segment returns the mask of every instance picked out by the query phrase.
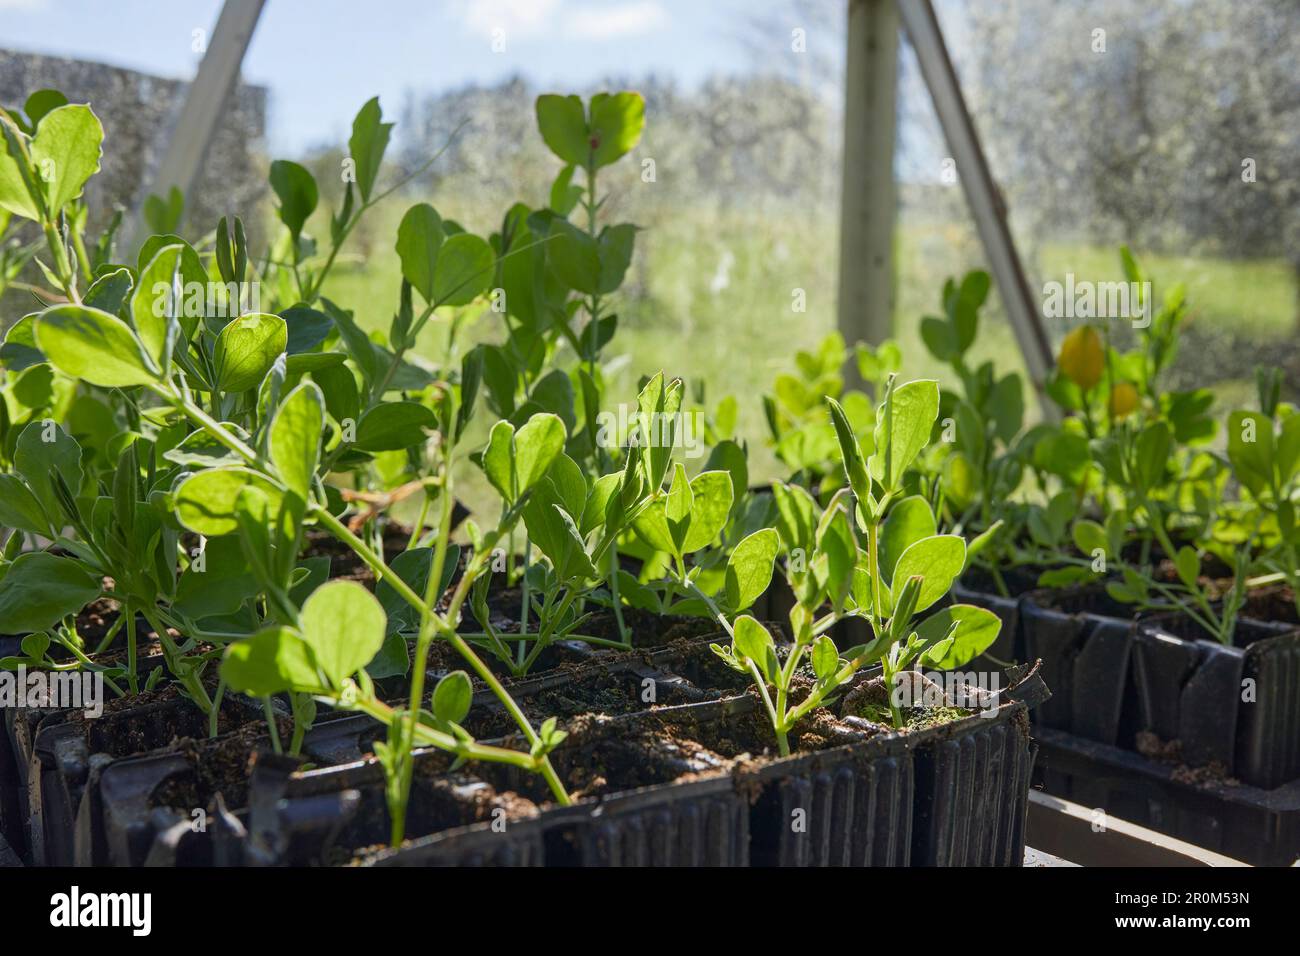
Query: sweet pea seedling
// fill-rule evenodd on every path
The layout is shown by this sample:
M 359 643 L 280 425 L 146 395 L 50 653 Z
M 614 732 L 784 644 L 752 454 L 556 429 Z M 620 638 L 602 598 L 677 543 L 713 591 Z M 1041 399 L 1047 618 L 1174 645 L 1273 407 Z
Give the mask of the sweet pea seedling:
M 712 646 L 728 665 L 752 677 L 761 694 L 782 755 L 789 754 L 788 734 L 798 721 L 829 698 L 863 667 L 878 662 L 891 695 L 890 708 L 895 728 L 904 726 L 893 690 L 899 674 L 922 661 L 946 668 L 958 667 L 988 647 L 998 635 L 1001 620 L 990 611 L 971 605 L 950 605 L 915 623 L 915 618 L 945 596 L 965 565 L 966 544 L 959 536 L 937 534 L 935 517 L 924 498 L 903 495 L 904 473 L 928 443 L 938 409 L 939 393 L 935 381 L 917 381 L 895 386 L 890 379 L 878 410 L 871 454 L 866 455 L 841 405 L 827 399 L 847 483 L 822 510 L 809 492 L 795 484 L 775 486 L 776 522 L 788 581 L 797 599 L 790 615 L 792 642 L 779 646 L 770 631 L 751 616 L 717 616 L 732 637 L 731 647 Z M 845 617 L 862 617 L 870 624 L 873 640 L 840 654 L 826 632 Z M 816 681 L 799 703 L 793 697 L 796 673 L 807 657 Z

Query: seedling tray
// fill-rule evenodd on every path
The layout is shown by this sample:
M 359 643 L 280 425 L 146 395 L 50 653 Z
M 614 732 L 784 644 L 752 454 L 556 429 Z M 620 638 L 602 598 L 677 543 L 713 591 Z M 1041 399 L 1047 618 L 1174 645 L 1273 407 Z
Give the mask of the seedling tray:
M 1165 741 L 1180 741 L 1182 758 L 1193 766 L 1214 766 L 1250 785 L 1270 790 L 1300 777 L 1300 631 L 1294 625 L 1239 619 L 1233 646 L 1194 636 L 1189 619 L 1163 614 L 1137 623 L 1133 639 L 1133 662 L 1141 726 Z
M 1134 752 L 1086 740 L 1058 730 L 1037 727 L 1035 734 L 1041 753 L 1036 780 L 1049 793 L 1257 866 L 1290 866 L 1300 857 L 1300 780 L 1269 790 L 1231 782 L 1208 780 L 1199 782 L 1186 768 L 1154 761 Z
M 218 812 L 214 802 L 219 791 L 230 806 L 243 807 L 246 790 L 237 774 L 256 746 L 269 746 L 260 725 L 260 709 L 243 731 L 208 740 L 199 735 L 181 750 L 167 744 L 160 752 L 115 759 L 101 754 L 90 760 L 95 766 L 80 791 L 75 855 L 80 863 L 138 865 L 151 855 L 167 859 L 168 850 L 154 845 L 155 840 L 168 840 L 170 828 L 180 822 L 190 823 L 201 813 L 208 819 Z M 511 683 L 511 693 L 534 719 L 552 715 L 567 717 L 583 711 L 583 691 L 611 711 L 650 705 L 641 699 L 647 695 L 653 702 L 676 703 L 701 698 L 702 693 L 681 680 L 652 672 L 634 659 L 588 663 Z M 320 717 L 304 739 L 304 756 L 315 765 L 330 766 L 360 761 L 384 730 L 365 715 L 339 713 Z M 480 739 L 494 739 L 514 730 L 514 723 L 495 704 L 495 698 L 487 691 L 480 692 L 467 727 Z M 187 839 L 177 862 L 211 853 L 201 838 Z M 224 791 L 215 781 L 223 772 L 226 767 Z
M 1020 659 L 1043 661 L 1042 679 L 1052 688 L 1053 698 L 1035 713 L 1036 723 L 1103 743 L 1116 744 L 1133 739 L 1135 710 L 1129 676 L 1133 621 L 1113 613 L 1118 608 L 1102 593 L 1089 588 L 1032 592 L 1020 598 L 1018 652 Z

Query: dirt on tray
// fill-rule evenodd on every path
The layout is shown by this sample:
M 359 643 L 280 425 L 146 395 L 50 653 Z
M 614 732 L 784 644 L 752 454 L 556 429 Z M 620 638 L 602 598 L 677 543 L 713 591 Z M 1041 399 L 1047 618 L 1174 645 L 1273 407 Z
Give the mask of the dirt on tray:
M 1229 775 L 1226 767 L 1217 760 L 1202 766 L 1192 766 L 1183 761 L 1181 740 L 1163 740 L 1150 731 L 1139 731 L 1135 738 L 1135 747 L 1138 752 L 1149 759 L 1172 767 L 1172 778 L 1177 782 L 1191 785 L 1222 784 L 1232 786 L 1240 782 Z

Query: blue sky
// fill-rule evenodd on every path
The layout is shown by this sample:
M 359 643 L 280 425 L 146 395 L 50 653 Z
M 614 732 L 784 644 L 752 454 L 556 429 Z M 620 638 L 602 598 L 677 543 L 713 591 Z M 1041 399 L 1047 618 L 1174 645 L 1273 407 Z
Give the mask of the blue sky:
M 710 75 L 746 72 L 762 64 L 744 38 L 753 36 L 748 20 L 758 10 L 771 21 L 772 55 L 789 55 L 790 29 L 801 24 L 790 0 L 357 0 L 268 0 L 244 65 L 245 79 L 271 89 L 268 143 L 274 154 L 292 155 L 321 142 L 345 140 L 352 115 L 366 98 L 377 93 L 390 116 L 396 116 L 407 91 L 431 92 L 477 83 L 491 83 L 519 73 L 539 85 L 558 89 L 585 86 L 607 77 L 639 78 L 653 71 L 692 86 Z M 221 5 L 219 0 L 0 0 L 0 47 L 90 59 L 172 77 L 191 77 L 202 54 L 194 50 L 195 30 L 210 31 Z M 808 44 L 839 44 L 840 37 L 809 30 Z M 504 38 L 505 51 L 493 52 L 493 37 Z

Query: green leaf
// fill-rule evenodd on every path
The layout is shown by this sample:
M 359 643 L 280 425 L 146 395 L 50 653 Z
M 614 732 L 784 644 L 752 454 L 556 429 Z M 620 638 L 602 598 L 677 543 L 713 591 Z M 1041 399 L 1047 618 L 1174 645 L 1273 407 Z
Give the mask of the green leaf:
M 151 192 L 145 199 L 142 209 L 143 220 L 147 228 L 155 234 L 173 234 L 180 226 L 184 210 L 184 195 L 177 186 L 171 186 L 166 197 Z
M 727 522 L 733 500 L 733 492 L 730 473 L 724 471 L 706 471 L 699 474 L 690 482 L 691 508 L 689 526 L 682 543 L 682 554 L 690 554 L 712 544 L 721 533 Z
M 1073 541 L 1080 552 L 1085 555 L 1090 556 L 1099 549 L 1105 554 L 1109 553 L 1108 541 L 1106 529 L 1097 522 L 1087 519 L 1076 519 L 1071 528 Z
M 1148 490 L 1157 488 L 1163 484 L 1171 450 L 1172 436 L 1168 425 L 1163 420 L 1146 426 L 1139 434 L 1136 441 L 1137 473 L 1134 477 Z M 1266 426 L 1265 439 L 1271 452 L 1271 423 Z
M 605 524 L 610 515 L 610 509 L 617 507 L 622 480 L 620 472 L 601 476 L 595 481 L 587 497 L 579 527 L 582 534 L 586 535 Z
M 264 313 L 247 313 L 227 324 L 218 335 L 214 351 L 217 389 L 226 392 L 242 392 L 259 385 L 280 355 L 285 353 L 288 337 L 287 324 L 281 316 Z
M 422 444 L 427 438 L 424 429 L 436 427 L 437 418 L 434 412 L 426 406 L 416 402 L 399 401 L 380 404 L 368 410 L 358 422 L 353 447 L 365 451 L 375 452 L 400 450 Z
M 678 545 L 670 529 L 666 515 L 666 499 L 661 497 L 654 500 L 637 515 L 632 530 L 653 550 L 679 556 Z
M 780 537 L 775 529 L 765 528 L 752 533 L 739 542 L 728 559 L 726 571 L 725 587 L 728 606 L 733 612 L 747 609 L 769 587 L 772 578 L 774 562 L 780 547 Z
M 584 517 L 588 494 L 586 479 L 580 466 L 562 451 L 556 458 L 547 475 L 556 490 L 559 499 L 566 512 L 578 522 Z
M 592 97 L 590 105 L 589 144 L 593 150 L 592 157 L 593 165 L 599 168 L 614 163 L 633 148 L 640 139 L 645 121 L 645 101 L 639 93 L 626 91 L 613 94 L 599 93 Z
M 335 580 L 322 585 L 307 599 L 301 610 L 299 621 L 303 636 L 312 648 L 319 666 L 334 687 L 341 687 L 344 681 L 363 668 L 382 648 L 386 631 L 386 616 L 378 600 L 362 585 L 354 581 Z
M 305 692 L 323 691 L 313 650 L 300 634 L 287 627 L 275 626 L 257 632 L 228 646 L 221 664 L 221 676 L 231 689 L 262 697 L 290 690 Z
M 575 523 L 562 506 L 552 484 L 547 480 L 540 483 L 523 508 L 523 518 L 531 541 L 550 560 L 558 580 L 564 582 L 597 577 L 598 573 L 592 564 L 581 535 Z
M 843 608 L 853 588 L 855 569 L 858 563 L 859 554 L 853 530 L 853 521 L 846 501 L 841 499 L 832 504 L 823 515 L 818 529 L 817 540 L 817 556 L 825 560 L 825 583 L 832 606 L 838 611 Z
M 102 387 L 129 387 L 155 383 L 160 376 L 134 332 L 118 318 L 100 310 L 73 305 L 59 305 L 46 310 L 37 318 L 35 329 L 37 345 L 53 366 L 68 376 Z
M 733 511 L 739 512 L 748 498 L 744 493 L 748 486 L 748 462 L 745 450 L 733 440 L 723 440 L 712 448 L 703 470 L 708 471 L 725 470 L 731 475 L 733 492 Z
M 514 472 L 514 427 L 509 421 L 499 420 L 492 427 L 487 445 L 482 453 L 481 466 L 489 482 L 507 503 L 513 503 L 516 499 Z
M 29 162 L 30 149 L 26 135 L 4 114 L 0 114 L 0 134 L 3 138 L 0 150 L 0 210 L 36 221 L 40 220 L 40 213 L 31 190 L 36 188 L 36 180 Z
M 4 337 L 4 343 L 0 348 L 0 364 L 11 372 L 18 372 L 37 364 L 45 362 L 45 357 L 36 345 L 35 336 L 35 323 L 37 316 L 33 313 L 20 318 L 9 328 Z
M 83 479 L 81 460 L 82 451 L 78 442 L 72 438 L 58 424 L 35 421 L 27 425 L 19 435 L 13 453 L 14 470 L 24 478 L 27 486 L 35 496 L 54 527 L 62 527 L 65 521 L 56 487 L 56 478 L 62 478 L 75 497 L 80 492 Z
M 867 474 L 864 456 L 858 440 L 847 415 L 841 405 L 832 398 L 827 397 L 826 401 L 829 406 L 833 425 L 840 448 L 842 463 L 848 483 L 861 504 L 865 507 L 872 501 L 871 484 Z
M 1273 421 L 1258 412 L 1235 411 L 1229 415 L 1227 442 L 1227 455 L 1239 482 L 1257 497 L 1265 493 L 1271 486 L 1274 473 Z
M 292 161 L 279 160 L 271 163 L 269 178 L 270 184 L 279 200 L 278 214 L 281 221 L 295 239 L 299 236 L 306 221 L 316 208 L 318 201 L 318 190 L 314 177 L 306 168 Z
M 400 552 L 390 563 L 391 570 L 417 594 L 422 595 L 426 593 L 435 553 L 433 548 L 418 548 Z M 375 594 L 388 618 L 387 630 L 390 634 L 402 630 L 413 631 L 419 626 L 420 612 L 406 601 L 386 578 L 381 578 L 375 588 Z M 449 546 L 444 561 L 441 580 L 436 590 L 435 602 L 445 593 L 458 567 L 460 556 L 460 547 L 454 544 Z
M 922 496 L 910 496 L 899 501 L 891 508 L 881 527 L 878 558 L 883 581 L 893 581 L 895 567 L 902 554 L 912 545 L 921 539 L 934 536 L 937 532 L 936 520 L 928 502 Z
M 1033 462 L 1036 467 L 1062 478 L 1070 485 L 1078 485 L 1090 463 L 1090 445 L 1085 436 L 1068 432 L 1055 432 L 1044 436 L 1033 448 Z
M 1179 548 L 1174 560 L 1176 571 L 1182 583 L 1189 589 L 1197 590 L 1199 586 L 1198 578 L 1200 571 L 1200 559 L 1195 549 L 1188 546 Z
M 648 380 L 638 395 L 638 441 L 645 450 L 646 475 L 651 491 L 658 491 L 661 487 L 672 458 L 673 442 L 665 440 L 663 423 L 673 421 L 681 406 L 682 382 L 679 378 L 666 382 L 661 370 Z
M 189 434 L 176 446 L 164 452 L 163 456 L 165 460 L 191 468 L 218 467 L 224 465 L 239 465 L 243 463 L 242 459 L 208 433 L 204 431 L 194 431 Z M 249 436 L 245 430 L 237 424 L 226 422 L 222 426 L 235 437 L 247 444 Z
M 314 382 L 307 381 L 297 386 L 282 402 L 272 422 L 269 443 L 270 457 L 282 482 L 288 490 L 296 494 L 305 502 L 309 501 L 312 484 L 319 459 L 320 437 L 324 430 L 324 400 L 319 388 Z
M 947 534 L 925 538 L 912 544 L 900 557 L 895 568 L 890 590 L 893 601 L 897 606 L 903 588 L 910 577 L 920 575 L 924 579 L 915 609 L 918 613 L 930 606 L 945 595 L 963 568 L 966 544 L 960 536 Z
M 386 148 L 394 124 L 382 122 L 382 112 L 376 96 L 365 103 L 355 118 L 349 143 L 350 155 L 355 164 L 356 182 L 364 203 L 370 200 Z
M 921 622 L 914 631 L 924 643 L 937 643 L 925 658 L 931 665 L 944 670 L 950 670 L 964 665 L 990 647 L 1000 632 L 1001 620 L 993 611 L 973 605 L 955 604 L 942 609 Z M 951 631 L 952 643 L 940 643 Z
M 297 305 L 280 311 L 280 316 L 285 320 L 287 328 L 286 351 L 289 355 L 288 366 L 291 373 L 294 369 L 295 359 L 306 360 L 308 354 L 324 341 L 335 328 L 333 320 L 326 314 L 303 305 Z M 335 360 L 342 361 L 343 355 L 335 353 L 319 353 L 319 359 L 313 357 L 312 361 L 327 361 L 333 364 Z
M 221 467 L 198 472 L 185 479 L 175 491 L 174 498 L 177 518 L 189 530 L 208 536 L 218 536 L 236 533 L 239 529 L 237 506 L 241 492 L 250 487 L 266 495 L 269 511 L 273 514 L 278 512 L 285 491 L 261 475 L 245 467 Z
M 37 125 L 46 114 L 56 108 L 67 104 L 68 100 L 62 92 L 52 89 L 41 89 L 30 94 L 24 103 L 23 110 L 32 125 Z
M 919 380 L 906 383 L 893 389 L 888 400 L 879 406 L 875 434 L 875 451 L 868 464 L 871 475 L 889 492 L 900 488 L 903 473 L 929 441 L 939 406 L 939 389 L 937 381 Z
M 599 264 L 598 291 L 603 294 L 611 293 L 617 290 L 622 283 L 631 261 L 637 227 L 631 224 L 616 224 L 602 230 L 596 245 Z
M 588 161 L 589 151 L 587 124 L 582 101 L 577 95 L 564 96 L 553 94 L 544 94 L 537 97 L 536 112 L 538 126 L 544 141 L 554 154 L 567 163 L 585 167 Z
M 104 135 L 102 125 L 91 109 L 84 105 L 66 105 L 50 111 L 41 119 L 31 144 L 32 166 L 43 184 L 48 214 L 53 218 L 67 204 L 81 195 L 86 181 L 100 169 L 101 146 Z
M 459 233 L 448 238 L 441 246 L 437 253 L 432 289 L 433 295 L 431 301 L 441 306 L 460 306 L 472 301 L 487 289 L 493 275 L 495 259 L 491 248 L 484 239 L 469 233 Z
M 733 644 L 736 652 L 753 661 L 758 665 L 760 672 L 769 680 L 771 676 L 768 671 L 769 651 L 775 651 L 775 645 L 772 636 L 764 626 L 750 615 L 741 615 L 735 621 L 733 627 Z
M 822 635 L 813 644 L 811 658 L 814 672 L 818 679 L 824 681 L 828 680 L 836 674 L 839 668 L 839 657 L 837 649 L 832 639 L 827 635 Z
M 444 239 L 441 218 L 434 208 L 425 202 L 411 207 L 403 217 L 399 225 L 395 247 L 400 259 L 402 275 L 427 302 L 434 302 L 434 269 Z
M 599 248 L 595 240 L 566 221 L 557 219 L 551 226 L 550 238 L 547 244 L 548 256 L 556 274 L 563 283 L 570 288 L 589 295 L 597 293 L 601 287 L 601 261 Z
M 934 357 L 943 362 L 948 362 L 957 356 L 959 351 L 954 328 L 948 321 L 934 316 L 926 316 L 921 321 L 920 328 L 922 340 Z
M 177 585 L 174 606 L 177 610 L 195 620 L 210 616 L 235 614 L 246 600 L 257 595 L 260 589 L 255 576 L 249 569 L 238 535 L 207 539 L 203 549 L 204 559 L 203 570 L 199 571 L 192 565 L 181 575 Z
M 0 581 L 0 630 L 7 634 L 17 634 L 44 630 L 52 627 L 65 616 L 77 614 L 85 605 L 99 597 L 101 582 L 76 560 L 41 551 L 19 555 Z
M 206 276 L 193 250 L 180 243 L 161 247 L 141 273 L 131 297 L 131 318 L 136 331 L 148 354 L 159 368 L 165 367 L 164 352 L 167 340 L 168 308 L 176 315 L 187 341 L 197 328 L 198 316 L 186 316 L 184 286 L 190 282 L 206 283 Z M 179 290 L 174 284 L 178 279 L 180 284 Z
M 1300 414 L 1294 413 L 1283 421 L 1275 447 L 1274 464 L 1279 484 L 1284 487 L 1291 482 L 1300 466 Z
M 806 556 L 812 551 L 817 520 L 816 502 L 808 491 L 801 486 L 779 482 L 773 485 L 773 497 L 776 508 L 776 528 L 787 551 L 802 549 Z
M 683 465 L 679 462 L 675 465 L 673 477 L 665 502 L 664 516 L 668 524 L 670 536 L 673 542 L 673 553 L 679 555 L 683 554 L 683 544 L 689 529 L 693 503 L 692 490 Z
M 436 718 L 447 723 L 460 723 L 468 713 L 472 702 L 473 692 L 471 680 L 464 670 L 457 670 L 444 675 L 439 681 L 432 694 L 432 709 Z
M 563 450 L 567 434 L 563 421 L 556 414 L 540 413 L 532 416 L 513 436 L 514 452 L 513 458 L 517 492 L 520 496 L 544 477 Z
M 54 530 L 41 504 L 31 490 L 18 476 L 11 474 L 0 474 L 0 526 L 21 530 L 26 533 L 52 537 Z

